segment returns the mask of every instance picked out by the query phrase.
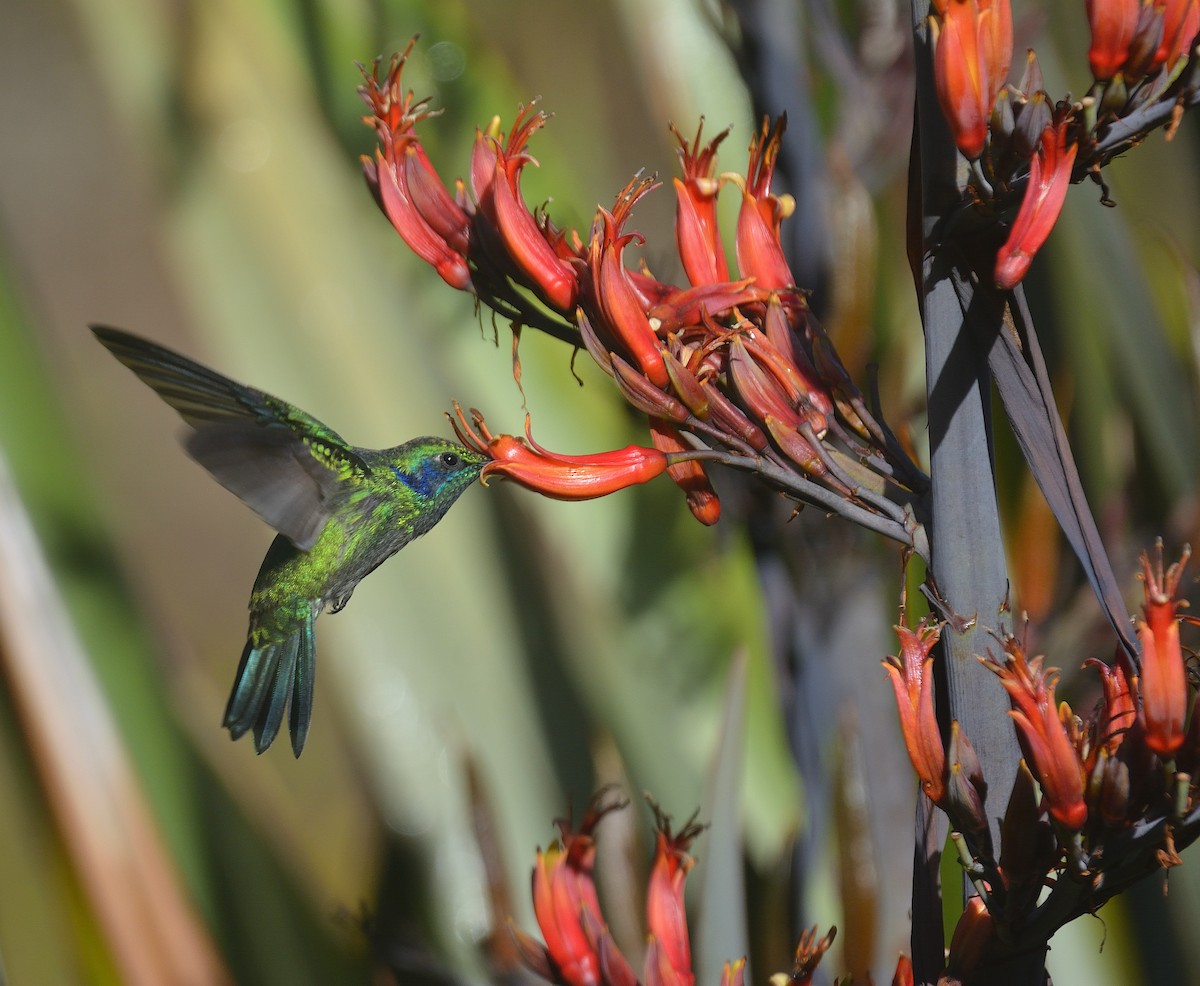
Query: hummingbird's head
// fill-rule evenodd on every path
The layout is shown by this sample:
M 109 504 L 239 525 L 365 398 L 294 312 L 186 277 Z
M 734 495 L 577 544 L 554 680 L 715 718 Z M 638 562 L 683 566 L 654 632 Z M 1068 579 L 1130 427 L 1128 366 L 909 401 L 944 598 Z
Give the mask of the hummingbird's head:
M 421 499 L 442 512 L 448 509 L 467 487 L 477 480 L 482 469 L 490 459 L 486 456 L 453 442 L 435 437 L 422 437 L 410 441 L 390 451 L 388 456 L 390 468 L 397 479 Z

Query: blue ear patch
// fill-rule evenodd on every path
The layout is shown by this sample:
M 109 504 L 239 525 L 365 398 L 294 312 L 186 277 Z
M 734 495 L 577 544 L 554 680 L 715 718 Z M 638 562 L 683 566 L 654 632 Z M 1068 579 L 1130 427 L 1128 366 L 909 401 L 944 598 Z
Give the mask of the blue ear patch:
M 423 481 L 424 468 L 416 475 L 412 475 L 404 471 L 399 466 L 391 465 L 391 470 L 399 482 L 420 496 L 430 496 L 430 491 L 428 488 L 428 483 Z
M 390 467 L 399 482 L 406 486 L 419 496 L 429 498 L 434 497 L 447 478 L 446 471 L 434 457 L 420 460 L 415 471 L 411 473 L 403 471 L 400 467 L 394 465 Z

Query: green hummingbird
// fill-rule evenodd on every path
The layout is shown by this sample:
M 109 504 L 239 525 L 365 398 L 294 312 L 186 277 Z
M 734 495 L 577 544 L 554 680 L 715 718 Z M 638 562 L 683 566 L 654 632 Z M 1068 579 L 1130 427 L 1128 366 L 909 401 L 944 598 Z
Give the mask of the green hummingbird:
M 292 749 L 299 758 L 311 721 L 315 664 L 314 621 L 328 607 L 334 614 L 345 607 L 358 583 L 390 556 L 436 525 L 489 461 L 485 456 L 442 438 L 420 437 L 382 451 L 352 446 L 326 425 L 291 404 L 230 379 L 167 348 L 111 327 L 91 326 L 99 342 L 180 414 L 193 431 L 186 436 L 185 448 L 193 458 L 278 532 L 261 566 L 251 594 L 249 632 L 222 723 L 235 740 L 252 729 L 259 754 L 273 743 L 288 707 Z

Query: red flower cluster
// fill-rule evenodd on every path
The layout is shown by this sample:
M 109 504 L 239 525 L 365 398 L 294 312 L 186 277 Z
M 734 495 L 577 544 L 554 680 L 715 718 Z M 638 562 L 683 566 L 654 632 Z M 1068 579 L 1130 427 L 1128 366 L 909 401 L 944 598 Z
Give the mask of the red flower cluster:
M 883 517 L 901 540 L 907 536 L 903 506 L 926 481 L 888 431 L 873 418 L 794 282 L 780 242 L 780 223 L 793 211 L 792 199 L 770 191 L 784 121 L 764 126 L 751 143 L 748 175 L 717 174 L 717 150 L 726 133 L 704 143 L 700 130 L 690 142 L 677 133 L 683 173 L 674 183 L 677 201 L 675 239 L 688 286 L 676 286 L 629 262 L 627 254 L 644 239 L 629 228 L 633 206 L 657 184 L 636 178 L 619 194 L 612 209 L 599 208 L 588 237 L 558 228 L 544 212 L 527 208 L 520 186 L 531 137 L 548 119 L 539 109 L 523 108 L 507 136 L 496 123 L 476 136 L 468 180 L 447 190 L 422 148 L 416 128 L 431 111 L 400 85 L 408 50 L 381 72 L 378 62 L 360 87 L 379 146 L 362 164 L 378 204 L 408 245 L 451 285 L 471 292 L 515 326 L 534 325 L 587 350 L 631 404 L 646 414 L 658 457 L 645 450 L 630 454 L 629 482 L 641 482 L 663 468 L 685 493 L 690 510 L 705 524 L 718 520 L 720 504 L 706 474 L 705 458 L 760 472 L 788 494 L 830 506 L 831 498 Z M 556 467 L 531 441 L 478 436 L 504 467 L 489 467 L 551 496 L 599 495 L 609 491 L 599 479 L 566 489 L 563 456 Z M 724 186 L 734 186 L 742 197 L 734 236 L 739 277 L 731 277 L 716 218 L 716 198 Z M 613 454 L 581 463 L 621 484 Z
M 605 815 L 625 805 L 602 792 L 591 803 L 578 829 L 560 820 L 560 838 L 545 851 L 538 851 L 532 878 L 534 913 L 545 944 L 512 925 L 511 931 L 525 965 L 544 979 L 565 986 L 692 986 L 695 980 L 684 900 L 685 879 L 695 863 L 688 850 L 703 828 L 692 819 L 678 832 L 673 834 L 669 818 L 656 807 L 656 846 L 646 891 L 645 920 L 647 935 L 641 980 L 613 940 L 600 907 L 595 885 L 596 827 Z M 772 982 L 785 981 L 791 986 L 808 986 L 835 937 L 836 927 L 820 938 L 815 927 L 800 937 L 790 974 L 772 976 Z M 724 964 L 719 986 L 744 986 L 745 957 Z M 892 986 L 912 986 L 911 962 L 901 955 Z
M 1092 38 L 1089 61 L 1095 80 L 1100 83 L 1110 83 L 1118 74 L 1127 89 L 1160 72 L 1169 77 L 1192 47 L 1200 30 L 1200 0 L 1086 0 L 1086 11 Z
M 978 893 L 960 922 L 951 947 L 950 974 L 969 972 L 999 940 L 1031 921 L 1047 885 L 1078 888 L 1073 911 L 1059 903 L 1044 905 L 1060 915 L 1090 911 L 1146 867 L 1178 865 L 1172 826 L 1200 804 L 1200 698 L 1190 682 L 1180 638 L 1180 609 L 1187 604 L 1177 596 L 1189 553 L 1186 548 L 1179 562 L 1165 568 L 1160 543 L 1154 557 L 1143 555 L 1141 576 L 1145 591 L 1143 618 L 1137 622 L 1142 654 L 1138 667 L 1121 650 L 1112 666 L 1092 659 L 1083 665 L 1098 672 L 1103 697 L 1085 722 L 1055 696 L 1059 671 L 1044 667 L 1043 657 L 1027 658 L 1022 643 L 1013 637 L 1004 639 L 1004 659 L 980 659 L 999 679 L 1011 700 L 1011 714 L 1024 757 L 1002 820 L 1000 858 L 994 858 L 987 831 L 986 784 L 971 746 L 954 721 L 945 746 L 936 716 L 933 675 L 940 628 L 925 623 L 912 630 L 898 626 L 901 654 L 884 662 L 896 695 L 904 742 L 925 794 L 947 813 Z M 1168 823 L 1148 852 L 1144 836 L 1164 821 Z M 1063 878 L 1098 871 L 1089 882 Z M 1104 873 L 1120 874 L 1106 884 Z M 1136 864 L 1125 857 L 1138 852 Z
M 566 986 L 640 986 L 632 967 L 613 941 L 600 910 L 594 881 L 595 827 L 606 814 L 625 805 L 600 794 L 589 807 L 578 830 L 560 821 L 560 839 L 544 852 L 539 850 L 533 876 L 534 913 L 545 941 L 544 945 L 514 927 L 513 933 L 525 963 L 546 980 Z M 695 983 L 684 903 L 684 884 L 693 862 L 687 851 L 703 827 L 690 820 L 679 833 L 672 833 L 669 818 L 656 809 L 657 825 L 655 854 L 646 894 L 647 935 L 643 977 L 644 986 L 691 986 Z M 745 959 L 725 964 L 720 986 L 742 986 Z
M 964 156 L 979 163 L 968 198 L 986 215 L 994 217 L 1017 205 L 1017 213 L 994 264 L 994 280 L 1004 290 L 1019 284 L 1052 229 L 1061 210 L 1068 185 L 1087 174 L 1098 175 L 1102 166 L 1145 134 L 1139 133 L 1116 146 L 1105 146 L 1101 139 L 1112 123 L 1156 102 L 1171 107 L 1177 95 L 1171 88 L 1195 50 L 1200 23 L 1200 0 L 1084 0 L 1092 41 L 1088 58 L 1095 83 L 1086 102 L 1058 104 L 1046 93 L 1031 50 L 1023 79 L 1016 85 L 1005 85 L 1011 59 L 1012 26 L 1008 0 L 934 0 L 930 22 L 935 90 L 957 145 Z M 1146 128 L 1170 122 L 1170 117 L 1161 113 Z
M 1066 702 L 1056 702 L 1057 669 L 1044 669 L 1042 656 L 1027 660 L 1019 640 L 1006 638 L 1004 661 L 984 660 L 984 664 L 998 675 L 1012 702 L 1012 715 L 1027 764 L 1039 785 L 1047 813 L 1065 830 L 1102 838 L 1105 830 L 1125 828 L 1163 806 L 1163 764 L 1192 776 L 1200 756 L 1200 720 L 1187 712 L 1195 703 L 1180 642 L 1178 609 L 1187 604 L 1175 598 L 1188 553 L 1164 571 L 1160 544 L 1155 561 L 1143 554 L 1142 573 L 1146 598 L 1138 628 L 1142 647 L 1140 672 L 1120 658 L 1111 666 L 1092 659 L 1084 664 L 1100 673 L 1103 699 L 1086 724 L 1080 721 Z M 928 723 L 937 724 L 929 711 L 915 719 L 910 698 L 900 703 L 902 728 L 915 766 L 927 791 L 939 792 L 926 775 L 936 770 L 941 749 L 930 750 Z M 932 709 L 933 699 L 921 689 L 920 707 Z M 924 658 L 921 682 L 929 678 L 930 658 Z M 914 739 L 910 739 L 908 721 L 916 722 Z

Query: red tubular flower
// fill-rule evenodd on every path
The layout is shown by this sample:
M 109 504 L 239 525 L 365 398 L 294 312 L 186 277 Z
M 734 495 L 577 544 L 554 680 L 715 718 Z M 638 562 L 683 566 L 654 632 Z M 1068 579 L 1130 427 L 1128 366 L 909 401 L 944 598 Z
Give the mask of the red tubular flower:
M 709 400 L 701 385 L 699 378 L 693 370 L 668 350 L 663 350 L 664 363 L 673 389 L 693 414 L 700 420 L 707 420 L 710 415 Z
M 553 499 L 576 501 L 601 497 L 633 485 L 644 483 L 662 474 L 672 464 L 669 456 L 657 449 L 631 445 L 615 451 L 585 455 L 565 455 L 551 452 L 541 447 L 532 439 L 528 414 L 526 418 L 526 435 L 524 439 L 504 434 L 492 435 L 479 411 L 471 409 L 473 423 L 468 423 L 461 407 L 455 402 L 453 417 L 448 416 L 460 440 L 465 445 L 494 459 L 484 467 L 480 477 L 484 481 L 494 475 L 510 479 L 527 488 Z
M 777 294 L 772 294 L 767 301 L 762 322 L 767 342 L 778 355 L 778 361 L 797 392 L 798 398 L 827 418 L 833 413 L 834 402 L 829 393 L 831 376 L 823 378 L 802 346 L 798 344 L 797 327 L 817 339 L 824 339 L 824 334 L 803 303 L 785 304 Z M 837 384 L 849 383 L 848 376 L 837 361 Z M 826 423 L 813 420 L 814 431 L 823 435 Z
M 707 379 L 700 384 L 707 397 L 712 422 L 726 432 L 760 452 L 768 447 L 768 439 L 763 430 L 757 425 L 712 382 Z
M 1122 664 L 1108 665 L 1096 659 L 1090 659 L 1084 662 L 1084 667 L 1094 667 L 1100 673 L 1104 698 L 1097 730 L 1097 745 L 1103 747 L 1110 756 L 1117 752 L 1135 721 L 1137 715 L 1135 702 L 1128 677 Z
M 1200 4 L 1195 0 L 1143 0 L 1135 34 L 1124 69 L 1127 82 L 1131 85 L 1143 77 L 1155 73 L 1164 68 L 1168 75 L 1174 70 L 1179 59 L 1188 55 L 1196 38 L 1197 31 L 1200 27 Z
M 1009 0 L 979 0 L 980 16 L 981 47 L 988 70 L 989 86 L 988 112 L 1006 82 L 1011 65 L 1013 41 L 1012 17 Z
M 669 384 L 669 377 L 663 359 L 660 342 L 646 313 L 646 305 L 623 261 L 623 249 L 632 241 L 642 242 L 639 234 L 622 234 L 621 229 L 634 203 L 655 185 L 653 181 L 634 180 L 622 192 L 613 211 L 599 210 L 588 248 L 588 263 L 592 285 L 592 305 L 589 314 L 595 329 L 605 329 L 633 359 L 637 366 L 654 385 L 665 390 Z
M 473 163 L 472 178 L 482 214 L 491 222 L 510 261 L 520 273 L 519 280 L 526 284 L 553 309 L 564 314 L 573 313 L 578 292 L 576 274 L 572 265 L 560 256 L 548 223 L 542 222 L 526 207 L 520 188 L 520 176 L 525 165 L 537 162 L 526 150 L 530 138 L 547 120 L 546 114 L 530 105 L 521 110 L 507 139 L 501 144 L 488 134 L 479 134 L 476 142 L 493 143 L 495 158 L 491 178 L 482 173 L 489 155 L 481 150 Z
M 413 46 L 412 42 L 402 54 L 393 57 L 382 80 L 379 76 L 380 63 L 377 59 L 369 72 L 362 68 L 364 83 L 357 91 L 373 112 L 363 120 L 374 126 L 380 143 L 373 158 L 362 156 L 364 176 L 380 208 L 410 248 L 453 287 L 464 291 L 472 286 L 465 254 L 470 217 L 455 201 L 437 175 L 418 142 L 413 128 L 431 113 L 425 100 L 416 101 L 412 90 L 402 90 L 401 75 Z
M 1144 620 L 1137 621 L 1141 655 L 1140 695 L 1142 702 L 1142 716 L 1147 746 L 1161 757 L 1172 757 L 1184 739 L 1184 724 L 1189 698 L 1186 668 L 1180 645 L 1177 610 L 1186 603 L 1175 598 L 1179 582 L 1191 550 L 1185 548 L 1179 561 L 1164 572 L 1161 541 L 1157 548 L 1156 564 L 1152 567 L 1148 554 L 1142 554 L 1142 575 L 1145 593 L 1143 608 Z
M 679 153 L 684 177 L 674 179 L 677 203 L 675 228 L 678 251 L 689 281 L 694 286 L 709 285 L 729 280 L 724 250 L 721 243 L 716 214 L 716 202 L 721 182 L 715 175 L 718 145 L 730 134 L 728 127 L 700 149 L 703 120 L 698 127 L 694 140 L 690 143 L 672 126 L 672 132 L 680 144 Z
M 622 806 L 620 802 L 604 801 L 602 794 L 589 807 L 578 831 L 573 831 L 567 822 L 559 822 L 561 837 L 544 852 L 539 850 L 532 878 L 532 890 L 535 915 L 546 944 L 542 945 L 515 927 L 512 932 L 523 958 L 529 966 L 546 978 L 568 986 L 635 986 L 636 978 L 613 943 L 601 915 L 593 877 L 595 854 L 594 828 L 605 814 Z
M 585 929 L 584 914 L 599 917 L 599 906 L 592 877 L 594 846 L 590 837 L 581 835 L 571 839 L 567 849 L 556 843 L 545 852 L 539 850 L 532 880 L 535 917 L 546 941 L 546 951 L 561 980 L 573 986 L 595 986 L 599 981 L 599 961 L 595 945 Z
M 942 803 L 946 792 L 946 756 L 936 718 L 931 650 L 940 637 L 940 626 L 922 623 L 914 631 L 902 626 L 895 627 L 901 649 L 900 656 L 890 656 L 882 664 L 892 680 L 898 708 L 902 733 L 906 748 L 923 790 L 934 803 Z
M 1091 34 L 1091 44 L 1088 57 L 1092 72 L 1096 81 L 1107 82 L 1121 69 L 1129 55 L 1129 49 L 1138 25 L 1141 0 L 1086 0 L 1085 6 Z
M 1011 61 L 1012 45 L 1012 21 L 1008 0 L 945 0 L 934 5 L 937 12 L 930 20 L 934 47 L 934 72 L 937 95 L 959 150 L 968 158 L 977 158 L 982 154 L 988 131 L 988 123 L 996 97 L 1006 80 Z
M 1065 723 L 1073 716 L 1066 702 L 1056 707 L 1054 693 L 1058 677 L 1056 668 L 1043 673 L 1041 656 L 1027 662 L 1019 643 L 1010 638 L 1005 645 L 1007 654 L 1004 666 L 990 660 L 983 660 L 983 664 L 998 675 L 1014 708 L 1009 712 L 1017 726 L 1019 739 L 1040 785 L 1049 811 L 1053 818 L 1069 830 L 1078 831 L 1086 823 L 1088 812 L 1084 797 L 1084 770 Z
M 384 213 L 410 249 L 421 259 L 432 266 L 448 285 L 460 290 L 468 290 L 471 286 L 470 270 L 464 256 L 449 244 L 426 219 L 415 205 L 409 182 L 409 166 L 421 160 L 414 155 L 402 154 L 399 164 L 387 160 L 381 151 L 377 150 L 375 160 L 363 157 L 364 175 Z
M 646 957 L 645 977 L 647 986 L 692 986 L 694 979 L 684 901 L 684 886 L 687 874 L 695 863 L 687 851 L 704 827 L 690 819 L 678 834 L 672 835 L 669 818 L 653 804 L 656 817 L 656 852 L 647 888 L 646 911 L 649 944 Z
M 1168 72 L 1172 72 L 1178 60 L 1188 55 L 1200 31 L 1200 0 L 1165 0 L 1162 12 L 1162 42 L 1155 54 L 1154 63 L 1164 66 Z
M 752 141 L 746 179 L 732 173 L 724 177 L 741 188 L 742 198 L 736 229 L 736 257 L 742 276 L 754 278 L 755 287 L 768 291 L 779 291 L 793 286 L 794 278 L 786 259 L 780 240 L 780 224 L 795 208 L 794 199 L 789 195 L 778 196 L 770 193 L 770 185 L 787 117 L 783 115 L 772 125 L 765 119 L 760 132 Z
M 1068 128 L 1071 118 L 1069 110 L 1056 114 L 1056 121 L 1042 132 L 1040 147 L 1031 160 L 1028 185 L 1007 240 L 997 253 L 994 276 L 997 287 L 1009 290 L 1022 280 L 1030 266 L 1034 255 L 1042 246 L 1052 230 L 1064 203 L 1078 146 L 1075 142 L 1068 143 Z
M 945 5 L 941 18 L 932 17 L 930 21 L 934 47 L 934 69 L 935 87 L 939 101 L 959 150 L 968 158 L 977 158 L 982 154 L 986 140 L 990 107 L 984 105 L 984 91 L 986 84 L 979 52 L 978 12 L 976 4 L 953 0 Z

